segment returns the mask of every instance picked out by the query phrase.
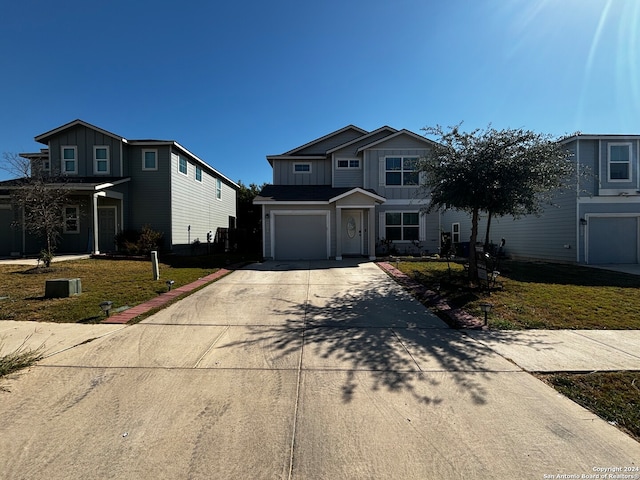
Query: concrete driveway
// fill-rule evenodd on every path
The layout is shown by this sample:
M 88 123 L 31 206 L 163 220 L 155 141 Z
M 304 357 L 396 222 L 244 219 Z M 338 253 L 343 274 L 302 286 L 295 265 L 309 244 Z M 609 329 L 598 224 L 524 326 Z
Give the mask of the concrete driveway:
M 234 478 L 351 479 L 355 478 L 444 479 L 477 478 L 542 478 L 546 475 L 594 475 L 594 468 L 640 465 L 640 444 L 559 394 L 473 338 L 445 326 L 372 263 L 344 262 L 264 263 L 239 270 L 140 323 L 50 357 L 4 386 L 10 391 L 0 393 L 0 477 L 5 478 Z

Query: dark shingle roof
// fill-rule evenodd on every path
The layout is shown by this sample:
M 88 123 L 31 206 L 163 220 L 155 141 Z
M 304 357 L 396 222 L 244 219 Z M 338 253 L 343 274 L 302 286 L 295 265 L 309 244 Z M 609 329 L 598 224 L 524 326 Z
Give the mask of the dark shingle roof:
M 254 200 L 258 202 L 269 202 L 273 201 L 286 202 L 302 202 L 327 201 L 341 195 L 354 189 L 354 187 L 349 187 L 335 188 L 328 185 L 266 185 Z M 376 191 L 369 188 L 365 190 L 376 195 Z

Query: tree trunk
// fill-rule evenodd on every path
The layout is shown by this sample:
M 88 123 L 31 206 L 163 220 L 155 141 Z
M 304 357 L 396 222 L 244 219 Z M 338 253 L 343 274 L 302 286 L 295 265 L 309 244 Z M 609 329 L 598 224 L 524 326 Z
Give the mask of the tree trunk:
M 472 213 L 472 224 L 470 241 L 469 250 L 469 280 L 474 283 L 477 279 L 477 265 L 476 244 L 477 240 L 478 224 L 479 212 L 477 208 L 475 208 Z
M 491 211 L 489 211 L 488 214 L 486 230 L 485 237 L 484 246 L 485 252 L 489 252 L 490 234 L 490 229 L 491 225 L 492 215 Z

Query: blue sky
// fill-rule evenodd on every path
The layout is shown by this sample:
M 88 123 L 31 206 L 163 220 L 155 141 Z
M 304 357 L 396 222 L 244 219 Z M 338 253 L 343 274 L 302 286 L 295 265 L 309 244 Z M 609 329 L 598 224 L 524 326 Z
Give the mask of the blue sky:
M 521 127 L 556 135 L 575 132 L 640 134 L 640 2 L 633 0 L 403 0 L 241 1 L 136 1 L 23 0 L 3 3 L 3 25 L 0 31 L 0 152 L 37 151 L 41 146 L 32 137 L 79 118 L 129 139 L 153 138 L 175 140 L 233 180 L 259 184 L 271 181 L 271 171 L 265 155 L 282 153 L 351 123 L 370 131 L 384 125 L 416 131 L 427 125 L 451 125 L 464 121 L 464 127 Z

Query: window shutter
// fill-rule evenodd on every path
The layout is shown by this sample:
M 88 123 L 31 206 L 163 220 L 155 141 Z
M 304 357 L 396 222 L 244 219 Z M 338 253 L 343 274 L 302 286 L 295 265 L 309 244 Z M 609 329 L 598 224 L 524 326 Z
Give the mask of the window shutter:
M 386 230 L 385 213 L 380 211 L 379 216 L 379 226 L 378 235 L 380 239 L 386 239 Z
M 424 185 L 426 181 L 426 172 L 422 171 L 420 171 L 419 174 L 419 185 Z
M 419 216 L 419 241 L 423 242 L 427 240 L 427 215 L 421 212 Z
M 385 186 L 385 159 L 383 156 L 379 161 L 379 186 Z

